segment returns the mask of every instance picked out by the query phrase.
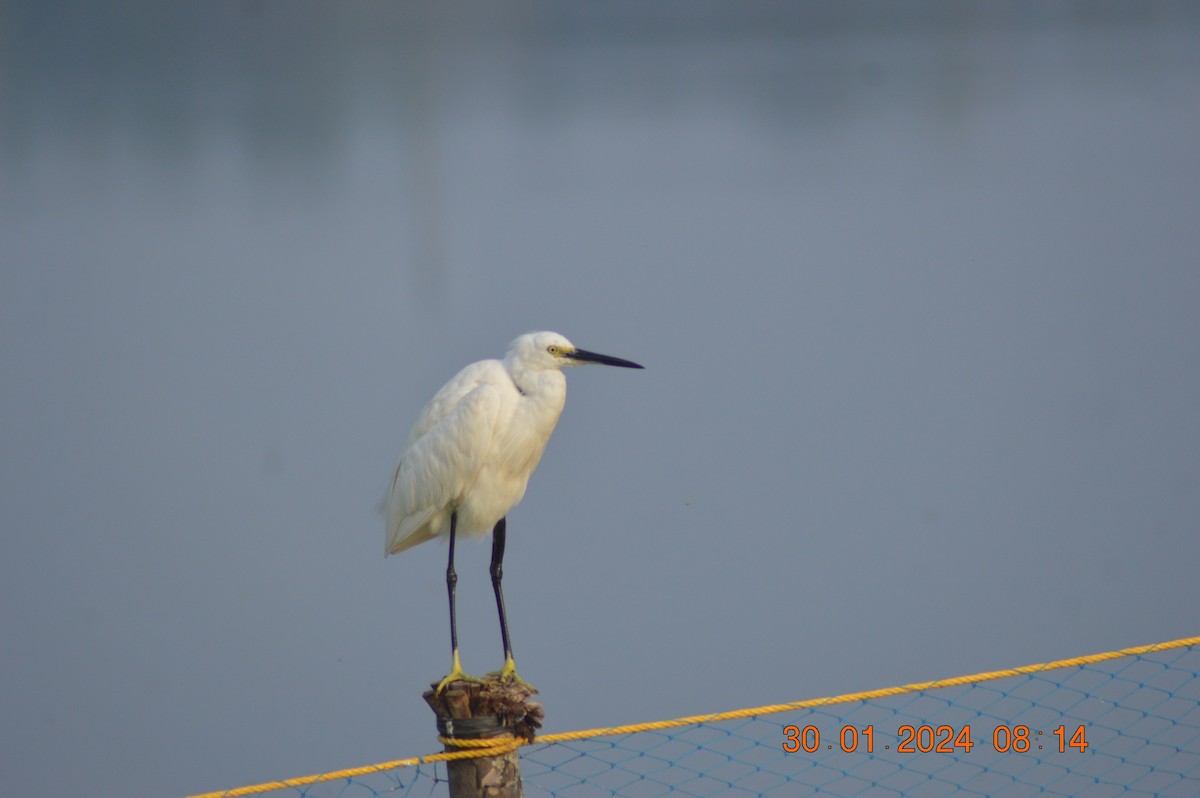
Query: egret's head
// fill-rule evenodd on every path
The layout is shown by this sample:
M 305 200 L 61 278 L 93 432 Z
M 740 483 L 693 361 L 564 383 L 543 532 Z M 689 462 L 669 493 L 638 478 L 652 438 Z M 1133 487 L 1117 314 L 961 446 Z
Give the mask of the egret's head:
M 554 332 L 543 331 L 524 334 L 514 340 L 510 346 L 506 358 L 509 363 L 530 370 L 540 370 L 559 369 L 569 366 L 595 363 L 628 368 L 644 368 L 630 361 L 591 352 L 578 348 L 562 335 Z

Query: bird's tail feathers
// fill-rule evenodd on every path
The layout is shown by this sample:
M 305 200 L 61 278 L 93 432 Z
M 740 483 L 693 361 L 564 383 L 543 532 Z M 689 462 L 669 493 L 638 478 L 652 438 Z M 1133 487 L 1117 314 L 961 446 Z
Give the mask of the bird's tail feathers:
M 411 513 L 394 526 L 390 525 L 385 547 L 385 556 L 398 553 L 435 538 L 439 535 L 444 524 L 443 514 L 434 507 L 425 512 Z

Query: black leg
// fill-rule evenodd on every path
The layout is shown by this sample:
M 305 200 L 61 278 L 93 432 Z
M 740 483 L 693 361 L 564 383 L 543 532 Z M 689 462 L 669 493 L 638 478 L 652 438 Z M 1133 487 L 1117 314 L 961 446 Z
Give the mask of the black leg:
M 506 663 L 512 660 L 512 651 L 506 617 L 505 608 L 501 584 L 502 576 L 502 562 L 504 554 L 506 533 L 506 518 L 501 518 L 494 527 L 492 555 L 490 570 L 499 616 L 501 634 Z
M 456 618 L 456 591 L 457 577 L 454 567 L 454 553 L 455 549 L 457 514 L 452 512 L 450 526 L 449 549 L 449 556 L 446 577 L 450 614 L 450 630 L 452 650 L 452 665 L 450 673 L 445 676 L 435 688 L 435 692 L 439 694 L 450 684 L 458 680 L 475 681 L 480 681 L 465 674 L 461 666 L 458 649 Z
M 449 556 L 446 579 L 449 601 L 451 643 L 454 662 L 457 666 L 458 660 L 458 645 L 456 623 L 456 591 L 457 577 L 454 567 L 454 561 L 456 530 L 456 512 L 451 514 L 449 540 Z

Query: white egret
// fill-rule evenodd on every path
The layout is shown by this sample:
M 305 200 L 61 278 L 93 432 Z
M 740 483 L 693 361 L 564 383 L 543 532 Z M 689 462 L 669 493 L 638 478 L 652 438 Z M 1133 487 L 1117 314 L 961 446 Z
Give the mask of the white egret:
M 592 363 L 629 368 L 644 368 L 633 362 L 580 349 L 556 332 L 531 332 L 513 340 L 503 360 L 485 360 L 468 365 L 439 390 L 418 416 L 395 471 L 386 501 L 386 556 L 443 535 L 449 535 L 449 561 L 446 574 L 449 601 L 452 669 L 437 687 L 438 693 L 456 679 L 470 679 L 461 668 L 456 630 L 454 553 L 456 535 L 482 535 L 492 531 L 493 543 L 490 571 L 498 611 L 505 661 L 498 677 L 518 680 L 506 619 L 501 585 L 507 514 L 521 499 L 564 407 L 566 387 L 563 367 Z

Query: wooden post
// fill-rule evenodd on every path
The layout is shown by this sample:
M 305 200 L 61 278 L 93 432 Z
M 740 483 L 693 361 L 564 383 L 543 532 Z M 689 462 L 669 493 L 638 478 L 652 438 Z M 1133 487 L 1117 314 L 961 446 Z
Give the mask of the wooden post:
M 439 735 L 443 737 L 470 740 L 516 736 L 531 740 L 542 722 L 543 711 L 540 703 L 528 701 L 536 693 L 513 682 L 488 679 L 482 682 L 455 681 L 438 696 L 433 688 L 422 695 L 437 716 Z M 518 752 L 514 750 L 500 755 L 456 759 L 447 761 L 450 798 L 523 798 L 523 788 L 520 775 Z M 471 750 L 446 744 L 445 751 Z

